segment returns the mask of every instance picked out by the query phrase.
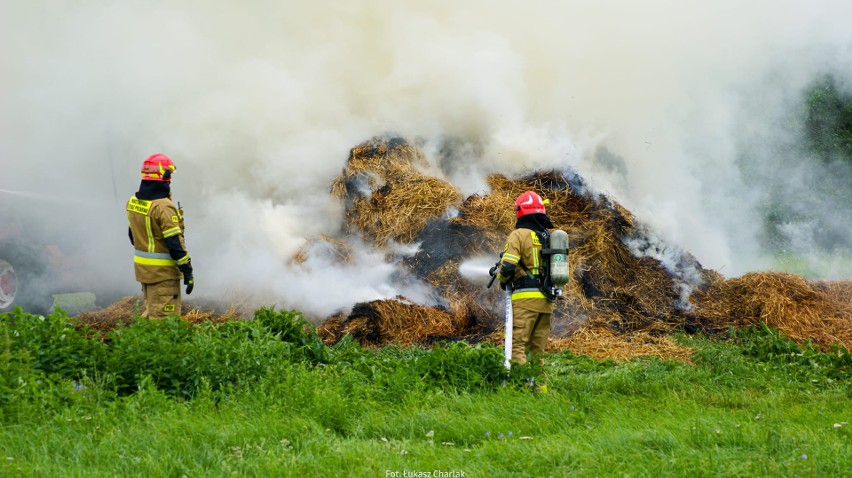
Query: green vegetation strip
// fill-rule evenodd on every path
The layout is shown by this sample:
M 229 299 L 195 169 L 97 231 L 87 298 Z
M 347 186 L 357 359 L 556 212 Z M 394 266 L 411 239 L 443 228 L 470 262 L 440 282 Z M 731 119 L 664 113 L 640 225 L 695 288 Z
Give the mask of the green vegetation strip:
M 547 355 L 544 367 L 518 367 L 510 378 L 503 375 L 501 349 L 485 345 L 445 344 L 431 350 L 389 347 L 366 351 L 349 339 L 327 348 L 296 312 L 263 309 L 252 320 L 197 327 L 179 320 L 139 321 L 101 337 L 74 326 L 62 312 L 42 317 L 19 311 L 0 315 L 0 476 L 696 476 L 842 476 L 852 469 L 852 355 L 841 348 L 828 353 L 792 343 L 766 327 L 734 333 L 722 341 L 682 336 L 677 340 L 697 350 L 693 365 L 648 358 L 621 365 L 562 353 Z M 547 380 L 546 394 L 529 384 Z

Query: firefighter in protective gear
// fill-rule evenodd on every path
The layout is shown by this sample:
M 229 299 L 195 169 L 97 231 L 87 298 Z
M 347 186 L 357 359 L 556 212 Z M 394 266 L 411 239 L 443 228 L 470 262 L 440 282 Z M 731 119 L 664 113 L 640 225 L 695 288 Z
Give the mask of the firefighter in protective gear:
M 515 204 L 517 218 L 516 227 L 509 235 L 499 265 L 493 270 L 503 289 L 510 288 L 513 314 L 512 339 L 512 360 L 520 364 L 527 363 L 527 355 L 536 356 L 544 351 L 550 331 L 551 316 L 555 307 L 554 301 L 546 296 L 543 290 L 544 265 L 542 258 L 542 243 L 549 236 L 549 232 L 554 226 L 546 214 L 545 203 L 539 195 L 528 190 L 518 197 Z
M 182 277 L 188 295 L 192 292 L 194 285 L 193 269 L 185 244 L 182 212 L 171 199 L 170 183 L 172 174 L 176 169 L 172 160 L 164 154 L 154 154 L 147 158 L 142 165 L 142 180 L 138 191 L 129 200 L 126 208 L 129 225 L 130 242 L 134 247 L 134 266 L 136 280 L 141 283 L 144 299 L 143 317 L 158 319 L 171 315 L 181 316 L 181 298 L 180 281 Z

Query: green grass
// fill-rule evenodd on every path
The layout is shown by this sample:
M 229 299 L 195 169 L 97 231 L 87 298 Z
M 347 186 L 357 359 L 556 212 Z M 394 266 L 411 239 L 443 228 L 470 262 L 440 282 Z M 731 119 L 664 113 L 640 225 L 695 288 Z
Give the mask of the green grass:
M 457 472 L 472 476 L 847 476 L 852 467 L 852 395 L 849 352 L 824 353 L 786 341 L 765 327 L 739 333 L 722 342 L 683 336 L 677 340 L 696 349 L 693 365 L 650 358 L 623 364 L 580 357 L 567 352 L 547 355 L 543 369 L 521 368 L 508 381 L 502 376 L 500 348 L 453 344 L 431 350 L 392 347 L 367 352 L 349 340 L 335 347 L 324 347 L 293 312 L 260 311 L 255 320 L 222 328 L 185 326 L 177 321 L 141 324 L 119 331 L 103 342 L 74 331 L 62 314 L 40 320 L 21 312 L 0 318 L 0 476 L 416 476 L 412 473 Z M 545 373 L 549 393 L 534 393 L 525 379 Z M 50 360 L 32 348 L 48 348 L 60 356 Z

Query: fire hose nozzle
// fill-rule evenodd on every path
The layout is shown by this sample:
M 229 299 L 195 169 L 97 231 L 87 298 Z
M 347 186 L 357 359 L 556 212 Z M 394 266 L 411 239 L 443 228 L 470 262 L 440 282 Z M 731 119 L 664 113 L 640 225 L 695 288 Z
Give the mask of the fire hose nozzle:
M 486 288 L 490 288 L 493 284 L 497 276 L 497 271 L 500 265 L 500 264 L 499 260 L 489 271 L 491 278 Z

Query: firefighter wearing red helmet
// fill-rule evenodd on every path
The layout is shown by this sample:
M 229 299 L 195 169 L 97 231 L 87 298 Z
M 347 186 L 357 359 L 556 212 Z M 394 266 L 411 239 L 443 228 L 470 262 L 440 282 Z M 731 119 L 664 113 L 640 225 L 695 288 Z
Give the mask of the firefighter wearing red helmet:
M 504 289 L 511 288 L 512 314 L 512 332 L 511 359 L 520 364 L 527 363 L 527 355 L 536 356 L 544 351 L 550 331 L 551 316 L 555 307 L 555 301 L 544 294 L 542 284 L 545 265 L 542 256 L 542 244 L 547 242 L 549 232 L 554 226 L 546 214 L 545 203 L 539 195 L 530 190 L 520 195 L 515 202 L 515 209 L 517 217 L 516 227 L 509 235 L 499 264 L 492 268 L 491 273 L 497 277 Z
M 180 282 L 182 277 L 188 295 L 192 292 L 194 285 L 193 269 L 185 244 L 182 211 L 172 202 L 170 187 L 171 175 L 177 168 L 168 156 L 158 153 L 150 156 L 144 161 L 141 169 L 142 179 L 139 189 L 129 200 L 126 208 L 129 225 L 130 242 L 134 247 L 134 267 L 136 280 L 141 283 L 144 299 L 143 317 L 158 319 L 171 315 L 181 316 L 181 297 Z

